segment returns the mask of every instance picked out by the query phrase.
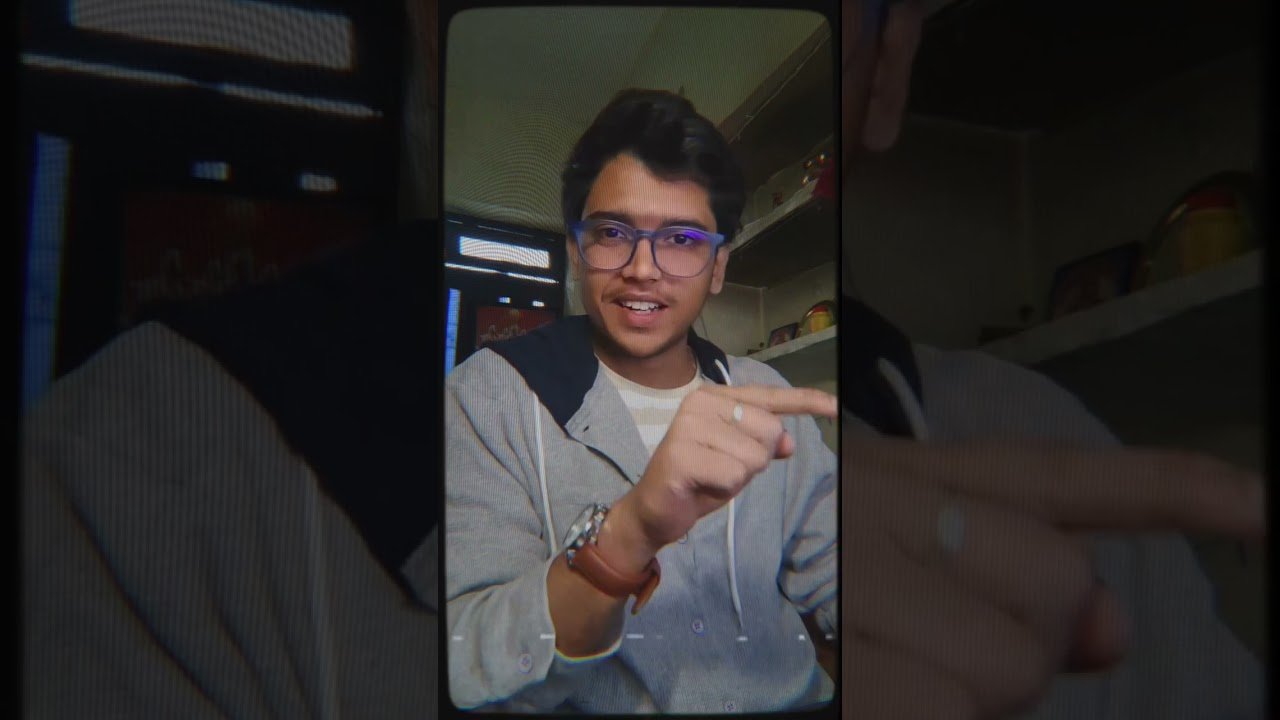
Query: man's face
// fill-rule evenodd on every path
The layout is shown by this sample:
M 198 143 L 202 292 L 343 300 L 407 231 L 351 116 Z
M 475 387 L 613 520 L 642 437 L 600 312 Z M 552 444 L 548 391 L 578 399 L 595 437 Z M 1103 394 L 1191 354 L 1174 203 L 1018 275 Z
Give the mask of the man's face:
M 702 274 L 687 279 L 664 274 L 654 263 L 650 240 L 640 239 L 631 262 L 619 270 L 601 271 L 584 264 L 573 238 L 568 238 L 568 252 L 578 279 L 584 310 L 615 352 L 637 359 L 651 358 L 685 342 L 686 335 L 709 295 L 721 291 L 729 252 L 722 247 Z M 621 221 L 639 230 L 651 231 L 673 225 L 700 227 L 717 232 L 707 190 L 692 180 L 664 180 L 654 175 L 638 158 L 623 153 L 605 164 L 589 192 L 582 219 L 603 218 Z M 626 307 L 637 302 L 659 304 L 656 310 L 640 311 Z

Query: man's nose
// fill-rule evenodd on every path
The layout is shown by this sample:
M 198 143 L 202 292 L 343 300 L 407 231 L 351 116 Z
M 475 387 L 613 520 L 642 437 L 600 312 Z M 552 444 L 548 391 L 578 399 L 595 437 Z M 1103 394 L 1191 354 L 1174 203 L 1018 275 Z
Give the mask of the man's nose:
M 645 238 L 637 240 L 631 262 L 624 266 L 622 270 L 624 277 L 646 280 L 661 278 L 661 271 L 654 262 L 654 252 L 652 240 Z

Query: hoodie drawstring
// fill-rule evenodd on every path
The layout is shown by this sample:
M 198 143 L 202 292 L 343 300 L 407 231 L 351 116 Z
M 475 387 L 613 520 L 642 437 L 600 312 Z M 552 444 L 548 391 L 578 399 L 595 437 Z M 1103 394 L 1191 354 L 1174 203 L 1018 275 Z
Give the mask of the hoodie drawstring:
M 880 373 L 888 383 L 897 397 L 899 404 L 907 418 L 914 438 L 919 441 L 928 441 L 929 432 L 924 417 L 923 410 L 908 382 L 899 369 L 886 359 L 882 357 L 877 360 L 877 366 Z
M 742 615 L 740 596 L 736 575 L 735 536 L 735 499 L 731 498 L 728 505 L 728 514 L 726 534 L 726 540 L 731 596 L 740 631 L 744 630 L 744 623 Z M 714 362 L 720 372 L 726 386 L 732 386 L 732 381 L 726 366 L 717 358 Z M 746 640 L 745 635 L 740 635 L 738 640 Z
M 537 446 L 539 483 L 545 521 L 547 530 L 547 541 L 550 557 L 554 557 L 558 552 L 554 525 L 551 516 L 545 469 L 545 454 L 542 437 L 540 405 L 536 392 L 532 394 L 535 435 L 535 442 Z M 731 499 L 728 505 L 728 513 L 726 541 L 731 596 L 740 631 L 744 628 L 736 570 L 735 535 L 735 499 Z M 726 385 L 733 386 L 728 370 L 718 358 L 715 362 Z M 744 640 L 746 636 L 742 635 L 737 639 Z
M 877 363 L 878 370 L 894 392 L 910 424 L 912 432 L 916 439 L 922 441 L 927 440 L 929 434 L 922 407 L 915 397 L 907 381 L 898 368 L 884 358 L 880 358 Z M 545 469 L 545 455 L 542 436 L 540 403 L 536 393 L 531 393 L 536 443 L 538 448 L 538 471 L 544 518 L 548 531 L 547 540 L 550 556 L 554 557 L 558 551 L 555 529 L 552 521 Z M 731 596 L 740 631 L 744 629 L 740 595 L 737 581 L 735 543 L 735 499 L 731 499 L 728 505 L 728 514 L 726 534 L 726 543 Z M 726 385 L 732 387 L 732 380 L 726 367 L 718 358 L 715 363 Z M 746 635 L 740 635 L 738 640 L 744 640 Z
M 311 482 L 305 495 L 305 513 L 308 538 L 308 572 L 310 601 L 317 660 L 322 683 L 318 700 L 320 717 L 326 720 L 337 720 L 340 711 L 336 656 L 332 631 L 332 621 L 326 565 L 323 521 L 319 486 Z
M 558 552 L 556 534 L 551 515 L 545 468 L 545 456 L 540 417 L 540 402 L 536 392 L 531 391 L 532 408 L 538 457 L 538 472 L 540 489 L 545 522 L 547 530 L 547 542 L 549 550 L 549 557 L 554 558 Z

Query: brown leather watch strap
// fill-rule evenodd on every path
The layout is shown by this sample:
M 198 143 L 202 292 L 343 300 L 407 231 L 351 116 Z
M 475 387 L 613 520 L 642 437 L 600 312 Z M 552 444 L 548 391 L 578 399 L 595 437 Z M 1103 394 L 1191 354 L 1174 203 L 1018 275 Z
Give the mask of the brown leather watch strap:
M 574 552 L 569 564 L 571 568 L 588 580 L 593 586 L 611 597 L 624 598 L 634 595 L 638 597 L 632 608 L 632 615 L 636 614 L 648 600 L 660 582 L 660 566 L 656 558 L 652 558 L 642 573 L 635 575 L 627 575 L 619 572 L 607 564 L 594 543 L 588 542 Z

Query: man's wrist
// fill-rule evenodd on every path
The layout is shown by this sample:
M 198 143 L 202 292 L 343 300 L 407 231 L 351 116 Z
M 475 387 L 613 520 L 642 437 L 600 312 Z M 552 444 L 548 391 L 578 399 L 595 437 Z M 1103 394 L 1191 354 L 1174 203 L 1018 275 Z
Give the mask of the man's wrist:
M 596 540 L 597 551 L 608 565 L 618 572 L 629 575 L 639 575 L 645 571 L 650 561 L 660 548 L 652 543 L 644 532 L 630 501 L 630 494 L 622 498 L 611 508 L 602 525 Z

